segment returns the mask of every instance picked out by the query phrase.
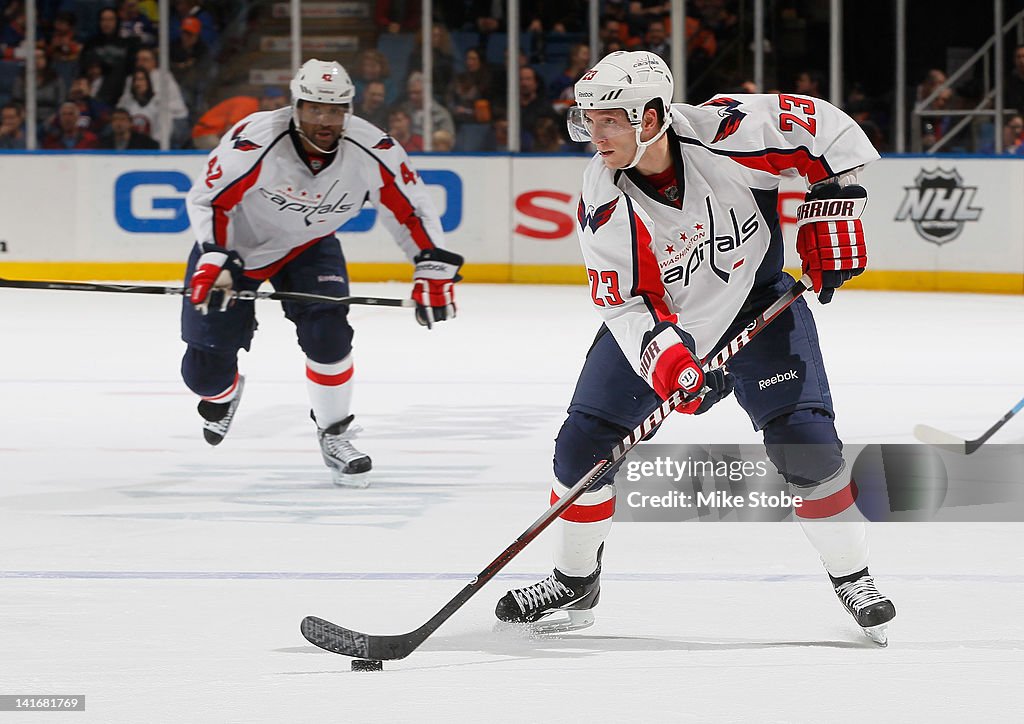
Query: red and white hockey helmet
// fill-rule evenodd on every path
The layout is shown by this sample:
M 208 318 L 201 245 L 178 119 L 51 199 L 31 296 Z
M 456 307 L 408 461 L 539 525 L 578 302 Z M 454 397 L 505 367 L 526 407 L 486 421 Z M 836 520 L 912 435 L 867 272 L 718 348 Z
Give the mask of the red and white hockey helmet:
M 628 124 L 618 129 L 619 133 L 631 130 L 635 132 L 639 151 L 628 168 L 635 165 L 646 148 L 664 134 L 670 123 L 669 111 L 673 93 L 673 77 L 667 65 L 658 55 L 649 51 L 617 51 L 604 57 L 575 84 L 574 91 L 576 105 L 570 109 L 567 119 L 569 134 L 574 141 L 583 142 L 594 140 L 593 126 L 585 111 L 621 109 L 625 111 Z M 659 132 L 651 139 L 641 142 L 640 137 L 644 108 L 652 101 L 659 101 L 663 110 L 663 122 Z M 606 129 L 605 136 L 617 135 L 616 129 Z
M 355 87 L 348 73 L 339 63 L 332 61 L 323 61 L 316 59 L 310 59 L 301 66 L 290 85 L 293 107 L 297 108 L 299 100 L 327 104 L 341 104 L 351 107 L 355 94 Z

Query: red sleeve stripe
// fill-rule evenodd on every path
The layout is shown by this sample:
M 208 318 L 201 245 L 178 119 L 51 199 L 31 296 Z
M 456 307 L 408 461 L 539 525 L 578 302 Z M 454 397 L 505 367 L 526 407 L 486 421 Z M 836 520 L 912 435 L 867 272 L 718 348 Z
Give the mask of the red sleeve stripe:
M 415 244 L 421 250 L 434 248 L 435 244 L 431 240 L 424 227 L 421 220 L 412 204 L 397 186 L 394 175 L 383 163 L 378 160 L 382 184 L 380 195 L 382 203 L 387 207 L 400 223 L 408 229 Z
M 767 150 L 751 155 L 726 154 L 737 163 L 746 167 L 778 175 L 785 170 L 794 169 L 807 179 L 808 183 L 815 183 L 832 175 L 831 170 L 822 158 L 813 156 L 804 148 L 797 148 L 789 151 Z
M 604 521 L 612 517 L 614 513 L 616 498 L 613 496 L 603 502 L 592 505 L 583 505 L 576 503 L 568 507 L 559 517 L 564 521 L 579 523 L 588 523 Z M 554 505 L 559 500 L 559 496 L 553 489 L 550 498 L 550 505 Z
M 215 198 L 212 203 L 214 218 L 214 242 L 221 246 L 227 246 L 227 233 L 229 221 L 228 212 L 241 202 L 244 195 L 255 183 L 258 178 L 262 165 L 262 159 L 244 175 L 238 178 Z
M 850 484 L 838 491 L 821 499 L 811 500 L 804 499 L 801 505 L 795 508 L 796 517 L 806 519 L 820 519 L 829 518 L 839 514 L 854 505 L 858 492 L 855 482 L 851 480 Z
M 668 295 L 662 280 L 657 260 L 651 247 L 652 235 L 626 198 L 631 216 L 631 228 L 633 233 L 635 277 L 633 295 L 643 297 L 648 307 L 659 322 L 668 321 L 674 324 L 678 322 L 678 315 L 671 311 L 666 301 Z
M 350 380 L 354 373 L 354 365 L 338 374 L 323 374 L 315 371 L 306 365 L 306 375 L 309 380 L 320 385 L 332 387 L 336 387 L 344 384 Z

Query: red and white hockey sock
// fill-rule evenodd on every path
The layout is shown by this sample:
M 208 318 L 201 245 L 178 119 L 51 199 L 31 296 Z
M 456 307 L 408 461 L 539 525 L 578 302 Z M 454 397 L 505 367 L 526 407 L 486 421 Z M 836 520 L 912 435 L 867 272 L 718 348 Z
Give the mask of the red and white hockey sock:
M 203 397 L 200 399 L 217 404 L 225 404 L 231 401 L 237 396 L 239 388 L 239 376 L 237 372 L 230 386 L 224 391 L 216 395 L 207 397 Z
M 803 504 L 794 510 L 806 536 L 818 553 L 827 571 L 836 578 L 860 571 L 867 566 L 869 553 L 864 518 L 855 504 L 857 488 L 846 464 L 830 479 L 813 488 L 794 488 L 795 493 L 803 498 Z
M 353 387 L 351 380 L 354 370 L 351 353 L 339 362 L 328 364 L 315 362 L 307 358 L 306 363 L 307 386 L 314 416 L 319 427 L 325 429 L 349 416 Z
M 584 493 L 564 512 L 554 524 L 556 538 L 554 558 L 555 568 L 570 577 L 585 577 L 597 570 L 597 556 L 598 550 L 610 531 L 615 507 L 615 485 L 605 485 L 597 490 Z M 552 505 L 569 490 L 557 480 L 552 489 L 550 501 Z

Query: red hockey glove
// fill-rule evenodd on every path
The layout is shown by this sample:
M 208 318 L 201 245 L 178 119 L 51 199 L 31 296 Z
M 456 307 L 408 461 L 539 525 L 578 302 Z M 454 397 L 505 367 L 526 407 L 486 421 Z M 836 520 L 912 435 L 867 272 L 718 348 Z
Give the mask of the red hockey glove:
M 692 351 L 693 342 L 691 337 L 677 327 L 668 323 L 661 323 L 646 335 L 641 360 L 641 372 L 648 383 L 662 399 L 666 399 L 677 390 L 682 390 L 688 395 L 697 395 L 676 407 L 676 411 L 685 414 L 702 414 L 731 393 L 734 386 L 734 378 L 722 369 L 713 370 L 705 374 Z
M 214 311 L 225 311 L 235 301 L 234 289 L 244 270 L 244 263 L 236 251 L 229 250 L 212 243 L 203 243 L 202 248 L 204 253 L 199 257 L 190 282 L 189 300 L 204 315 L 208 313 L 212 302 Z
M 827 183 L 814 187 L 805 197 L 805 202 L 797 208 L 797 249 L 802 260 L 803 272 L 811 277 L 814 291 L 819 293 L 819 300 L 823 305 L 830 302 L 836 288 L 865 270 L 867 257 L 862 224 L 860 217 L 866 205 L 867 193 L 863 187 L 855 184 L 841 186 L 837 183 Z
M 456 312 L 453 284 L 462 278 L 457 274 L 464 260 L 461 255 L 439 248 L 434 248 L 421 251 L 414 259 L 415 267 L 411 298 L 416 302 L 416 321 L 430 329 L 437 322 L 455 318 Z

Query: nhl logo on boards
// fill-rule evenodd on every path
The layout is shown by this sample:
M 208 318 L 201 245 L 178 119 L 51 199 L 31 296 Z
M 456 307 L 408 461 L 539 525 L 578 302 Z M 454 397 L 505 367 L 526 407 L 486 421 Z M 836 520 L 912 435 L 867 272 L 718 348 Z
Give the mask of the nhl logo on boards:
M 896 221 L 911 220 L 918 234 L 927 241 L 940 245 L 954 241 L 962 232 L 966 222 L 974 222 L 980 218 L 983 209 L 973 207 L 972 203 L 977 190 L 977 186 L 965 186 L 961 177 L 955 168 L 949 171 L 938 168 L 932 171 L 921 170 L 912 187 L 905 187 L 905 195 L 895 216 Z

